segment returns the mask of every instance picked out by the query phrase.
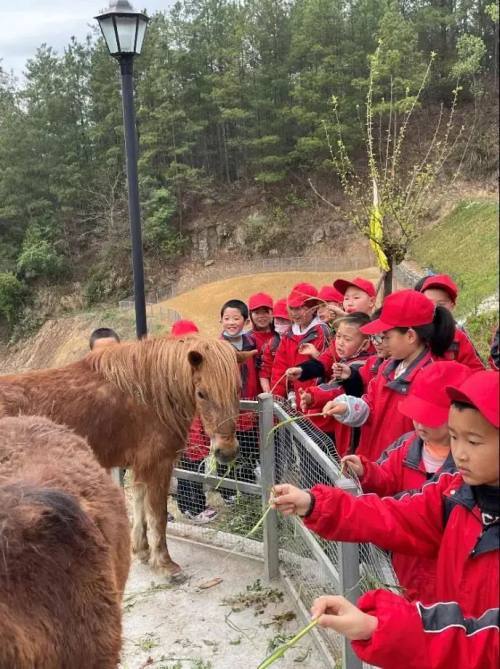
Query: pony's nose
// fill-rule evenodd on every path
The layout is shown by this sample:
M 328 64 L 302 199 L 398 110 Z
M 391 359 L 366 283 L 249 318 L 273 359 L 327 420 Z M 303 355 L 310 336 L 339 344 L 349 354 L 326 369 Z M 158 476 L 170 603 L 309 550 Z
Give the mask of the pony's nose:
M 239 452 L 239 445 L 237 441 L 238 440 L 234 440 L 234 444 L 232 448 L 223 448 L 219 446 L 215 446 L 213 451 L 216 459 L 221 464 L 225 465 L 233 462 L 236 458 Z

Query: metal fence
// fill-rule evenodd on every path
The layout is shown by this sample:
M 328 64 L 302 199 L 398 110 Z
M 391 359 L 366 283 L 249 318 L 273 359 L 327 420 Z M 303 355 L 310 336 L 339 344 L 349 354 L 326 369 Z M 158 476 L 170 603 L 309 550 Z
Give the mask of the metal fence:
M 372 545 L 325 541 L 309 531 L 297 517 L 280 517 L 273 511 L 266 514 L 263 526 L 251 533 L 267 508 L 272 487 L 275 483 L 286 482 L 306 489 L 319 482 L 340 487 L 352 494 L 359 494 L 361 489 L 357 480 L 342 475 L 338 455 L 328 437 L 303 418 L 275 427 L 295 413 L 287 404 L 276 400 L 270 394 L 262 394 L 257 401 L 242 401 L 238 433 L 242 454 L 235 469 L 228 471 L 212 469 L 208 456 L 208 442 L 198 428 L 191 431 L 189 448 L 190 460 L 185 456 L 176 469 L 177 487 L 169 507 L 175 519 L 169 525 L 169 533 L 262 558 L 265 574 L 270 579 L 281 579 L 306 619 L 313 600 L 321 594 L 332 593 L 342 594 L 352 601 L 356 601 L 362 591 L 375 587 L 389 587 L 398 585 L 387 554 Z M 344 637 L 319 629 L 314 634 L 319 650 L 324 654 L 325 666 L 358 669 L 363 666 Z

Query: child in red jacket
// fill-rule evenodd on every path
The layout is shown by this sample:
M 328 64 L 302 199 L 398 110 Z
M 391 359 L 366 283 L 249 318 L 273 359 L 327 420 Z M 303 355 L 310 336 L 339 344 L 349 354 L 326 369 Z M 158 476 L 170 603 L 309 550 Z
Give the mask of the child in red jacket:
M 259 380 L 263 392 L 272 392 L 271 382 L 272 372 L 275 356 L 282 337 L 288 333 L 291 326 L 291 322 L 287 307 L 287 302 L 286 298 L 281 298 L 276 301 L 273 308 L 273 315 L 274 329 L 273 336 L 263 347 L 261 353 L 261 362 L 259 372 Z
M 395 496 L 406 491 L 419 491 L 425 483 L 444 472 L 455 472 L 456 468 L 451 454 L 448 424 L 448 415 L 451 402 L 446 391 L 447 386 L 462 384 L 472 373 L 465 365 L 451 361 L 447 362 L 437 362 L 421 370 L 412 385 L 408 396 L 399 403 L 399 411 L 412 420 L 415 430 L 402 436 L 384 451 L 377 463 L 368 461 L 364 456 L 348 455 L 342 459 L 357 474 L 365 493 L 374 493 L 381 497 Z M 393 553 L 392 562 L 400 584 L 405 588 L 405 595 L 411 600 L 419 600 L 425 603 L 436 601 L 435 584 L 436 559 Z
M 342 308 L 346 314 L 357 312 L 363 312 L 370 315 L 374 308 L 376 297 L 376 289 L 373 283 L 361 277 L 357 277 L 352 280 L 340 279 L 335 280 L 333 284 L 334 288 L 343 296 Z
M 287 299 L 287 306 L 293 326 L 282 336 L 281 341 L 275 356 L 272 373 L 271 384 L 274 394 L 281 397 L 286 397 L 292 390 L 297 400 L 299 388 L 314 385 L 314 380 L 306 382 L 293 381 L 289 384 L 286 377 L 286 370 L 290 367 L 295 366 L 308 359 L 308 355 L 301 353 L 301 345 L 308 343 L 312 343 L 320 353 L 328 346 L 329 329 L 316 315 L 319 302 L 317 289 L 313 285 L 306 283 L 299 283 L 293 287 Z
M 455 308 L 458 295 L 458 287 L 449 275 L 442 274 L 427 277 L 423 283 L 420 291 L 427 297 L 437 306 L 442 306 L 453 312 Z M 455 360 L 470 367 L 472 370 L 477 371 L 484 369 L 484 365 L 479 355 L 467 334 L 458 324 L 456 327 L 454 340 L 449 348 L 445 353 L 443 357 L 448 360 Z
M 206 498 L 202 483 L 185 479 L 178 477 L 177 482 L 177 505 L 182 514 L 197 523 L 203 524 L 214 520 L 218 515 L 216 510 L 207 505 Z M 203 461 L 210 453 L 210 441 L 203 428 L 200 418 L 196 416 L 189 430 L 187 446 L 183 452 L 179 461 L 179 468 L 190 471 L 199 471 Z M 194 322 L 187 320 L 179 320 L 172 325 L 171 334 L 176 337 L 180 337 L 200 332 L 198 328 Z
M 420 370 L 434 361 L 433 356 L 440 357 L 453 341 L 455 327 L 451 314 L 443 307 L 437 307 L 425 296 L 413 290 L 404 290 L 389 295 L 384 301 L 380 318 L 361 328 L 364 333 L 369 335 L 383 333 L 391 356 L 382 366 L 376 377 L 370 381 L 366 394 L 361 398 L 351 395 L 349 391 L 349 380 L 343 382 L 346 393 L 328 403 L 323 410 L 326 415 L 334 415 L 337 420 L 352 427 L 362 427 L 357 454 L 362 454 L 369 460 L 377 460 L 386 446 L 413 427 L 411 420 L 399 413 L 397 407 L 400 399 L 408 394 L 411 384 Z
M 325 285 L 320 288 L 318 295 L 319 300 L 321 301 L 317 311 L 318 318 L 327 325 L 330 331 L 331 338 L 335 333 L 334 321 L 340 316 L 345 315 L 342 309 L 343 295 L 331 285 Z
M 337 361 L 327 375 L 331 380 L 309 388 L 306 390 L 300 389 L 300 407 L 304 414 L 316 414 L 321 412 L 325 404 L 336 396 L 341 395 L 345 392 L 338 374 L 339 366 L 356 367 L 362 367 L 369 357 L 368 350 L 369 338 L 361 332 L 360 328 L 370 321 L 369 316 L 361 311 L 340 318 L 335 321 L 337 329 L 334 342 Z M 336 421 L 331 416 L 312 416 L 310 419 L 313 424 L 331 437 L 334 442 L 337 453 L 342 456 L 349 452 L 353 438 L 353 431 L 350 427 Z M 294 369 L 300 374 L 305 366 L 288 369 L 289 376 Z
M 249 315 L 252 328 L 249 333 L 255 340 L 258 352 L 260 355 L 265 344 L 272 339 L 274 335 L 273 322 L 273 299 L 269 294 L 261 292 L 250 296 L 248 302 Z
M 362 660 L 385 669 L 490 669 L 498 667 L 500 490 L 499 485 L 499 376 L 496 372 L 484 371 L 472 374 L 458 387 L 448 387 L 447 392 L 452 402 L 448 418 L 452 454 L 458 469 L 456 474 L 444 473 L 434 482 L 427 483 L 420 493 L 405 496 L 398 500 L 370 495 L 352 496 L 341 490 L 320 485 L 307 492 L 286 484 L 274 486 L 274 506 L 285 515 L 296 514 L 302 517 L 307 527 L 327 539 L 355 542 L 374 542 L 384 549 L 437 558 L 436 604 L 409 603 L 401 597 L 385 591 L 371 591 L 360 598 L 357 608 L 342 597 L 322 597 L 314 603 L 312 612 L 321 625 L 341 631 L 354 641 L 353 648 Z

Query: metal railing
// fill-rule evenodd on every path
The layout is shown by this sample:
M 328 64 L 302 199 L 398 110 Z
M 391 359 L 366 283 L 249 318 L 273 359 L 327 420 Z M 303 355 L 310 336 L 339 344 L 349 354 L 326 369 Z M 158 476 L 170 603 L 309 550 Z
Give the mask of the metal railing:
M 362 591 L 378 585 L 387 587 L 398 585 L 388 556 L 373 545 L 326 541 L 309 531 L 298 517 L 283 518 L 272 512 L 266 514 L 261 534 L 248 537 L 248 531 L 253 528 L 268 505 L 272 485 L 284 481 L 306 489 L 319 482 L 339 487 L 356 496 L 362 491 L 358 482 L 341 474 L 339 459 L 328 437 L 303 417 L 273 430 L 277 422 L 288 421 L 291 408 L 267 394 L 261 394 L 257 401 L 242 401 L 240 407 L 243 412 L 257 412 L 255 426 L 251 432 L 239 432 L 240 442 L 258 436 L 257 457 L 260 462 L 260 481 L 248 466 L 241 476 L 235 473 L 229 476 L 202 471 L 203 465 L 187 470 L 179 466 L 173 471 L 178 480 L 191 481 L 205 491 L 210 502 L 216 505 L 218 498 L 220 512 L 217 520 L 207 525 L 198 525 L 185 519 L 182 513 L 176 513 L 176 522 L 169 525 L 169 532 L 175 535 L 187 536 L 192 540 L 234 550 L 262 558 L 265 575 L 270 580 L 280 579 L 295 601 L 305 620 L 310 618 L 309 610 L 313 600 L 321 594 L 342 594 L 354 603 Z M 353 652 L 350 644 L 344 637 L 317 629 L 312 635 L 325 660 L 325 666 L 331 666 L 333 659 L 345 669 L 361 669 L 362 663 Z M 224 505 L 218 496 L 227 497 L 236 492 L 240 501 L 236 506 Z M 177 505 L 185 507 L 177 494 Z M 243 450 L 251 453 L 247 445 Z

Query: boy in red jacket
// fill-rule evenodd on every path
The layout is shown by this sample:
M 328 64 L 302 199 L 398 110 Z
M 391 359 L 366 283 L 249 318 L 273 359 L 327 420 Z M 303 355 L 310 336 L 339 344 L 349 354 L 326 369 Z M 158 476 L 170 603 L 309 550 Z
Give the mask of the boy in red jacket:
M 352 280 L 340 279 L 335 280 L 333 284 L 334 288 L 343 295 L 343 309 L 345 313 L 362 312 L 367 313 L 369 316 L 374 309 L 376 297 L 376 288 L 372 282 L 361 277 L 357 277 Z
M 273 336 L 263 347 L 261 353 L 261 362 L 259 372 L 259 380 L 263 392 L 272 392 L 271 379 L 273 366 L 276 353 L 283 336 L 289 332 L 291 326 L 291 322 L 287 307 L 287 302 L 286 298 L 281 298 L 276 301 L 273 308 L 273 313 L 274 329 Z
M 374 493 L 381 497 L 395 496 L 406 491 L 415 492 L 421 489 L 424 484 L 444 472 L 455 472 L 456 468 L 451 454 L 448 417 L 451 402 L 446 391 L 446 386 L 461 385 L 471 374 L 470 369 L 461 363 L 443 361 L 432 364 L 422 370 L 416 378 L 407 397 L 399 403 L 399 411 L 412 420 L 415 430 L 403 435 L 384 451 L 377 463 L 368 461 L 364 456 L 348 455 L 343 459 L 357 475 L 365 493 Z M 405 588 L 405 595 L 411 600 L 419 600 L 426 603 L 435 601 L 436 559 L 393 553 L 392 562 L 400 584 Z
M 428 298 L 437 306 L 442 306 L 453 312 L 455 308 L 458 295 L 458 288 L 454 281 L 446 274 L 427 276 L 420 290 Z M 474 346 L 465 331 L 457 325 L 455 332 L 455 337 L 453 343 L 443 356 L 448 360 L 455 360 L 470 367 L 472 370 L 477 371 L 484 369 L 484 365 Z
M 436 603 L 428 606 L 419 602 L 411 603 L 392 593 L 380 590 L 368 592 L 360 598 L 357 608 L 342 597 L 320 597 L 313 605 L 312 613 L 322 625 L 340 631 L 353 641 L 353 648 L 361 659 L 385 669 L 497 669 L 499 654 L 499 532 L 500 528 L 499 447 L 499 375 L 495 372 L 483 371 L 472 374 L 458 387 L 446 388 L 452 403 L 449 416 L 452 455 L 459 471 L 455 474 L 444 473 L 434 482 L 427 483 L 420 493 L 405 496 L 398 500 L 370 495 L 352 496 L 339 489 L 318 485 L 310 491 L 303 491 L 287 484 L 274 486 L 274 506 L 285 515 L 296 514 L 304 518 L 305 525 L 325 538 L 353 542 L 374 542 L 384 549 L 437 558 Z

